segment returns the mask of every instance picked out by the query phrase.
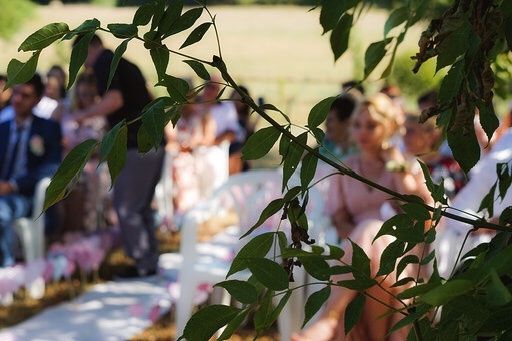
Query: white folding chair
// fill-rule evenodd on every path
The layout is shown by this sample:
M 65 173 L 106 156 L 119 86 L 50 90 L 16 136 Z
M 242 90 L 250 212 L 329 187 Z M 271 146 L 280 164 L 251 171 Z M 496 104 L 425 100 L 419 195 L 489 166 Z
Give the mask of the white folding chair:
M 22 246 L 24 258 L 27 264 L 43 257 L 45 252 L 45 214 L 43 210 L 46 190 L 50 183 L 50 178 L 44 178 L 37 183 L 35 188 L 32 211 L 32 216 L 17 219 L 14 223 L 14 228 L 20 239 Z M 28 285 L 27 289 L 31 297 L 36 299 L 40 298 L 44 295 L 45 283 L 43 278 L 40 276 Z

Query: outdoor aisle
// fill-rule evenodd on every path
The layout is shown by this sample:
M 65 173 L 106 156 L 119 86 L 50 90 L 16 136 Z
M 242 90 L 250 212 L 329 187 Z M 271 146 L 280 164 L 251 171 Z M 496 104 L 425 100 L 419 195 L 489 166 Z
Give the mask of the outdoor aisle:
M 171 303 L 171 299 L 167 289 L 168 280 L 161 276 L 155 276 L 137 280 L 129 280 L 103 283 L 95 285 L 88 291 L 74 300 L 48 309 L 24 322 L 0 332 L 0 341 L 42 340 L 126 340 L 136 335 L 148 327 L 162 314 L 169 310 Z

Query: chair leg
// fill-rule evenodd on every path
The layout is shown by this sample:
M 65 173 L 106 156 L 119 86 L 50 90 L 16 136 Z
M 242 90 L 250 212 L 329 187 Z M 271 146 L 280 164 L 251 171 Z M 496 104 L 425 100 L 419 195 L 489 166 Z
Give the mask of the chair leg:
M 305 291 L 305 287 L 303 287 L 294 290 L 290 298 L 278 318 L 278 327 L 281 340 L 290 340 L 293 333 L 300 330 L 304 319 Z M 295 272 L 295 279 L 294 286 L 301 286 L 305 284 L 306 280 L 306 274 L 301 268 L 300 270 Z
M 193 303 L 194 296 L 197 290 L 198 283 L 192 279 L 188 280 L 185 278 L 182 280 L 180 280 L 180 295 L 178 300 L 176 304 L 176 336 L 178 337 L 182 335 L 185 328 L 187 322 L 192 315 Z M 183 284 L 186 283 L 186 285 Z

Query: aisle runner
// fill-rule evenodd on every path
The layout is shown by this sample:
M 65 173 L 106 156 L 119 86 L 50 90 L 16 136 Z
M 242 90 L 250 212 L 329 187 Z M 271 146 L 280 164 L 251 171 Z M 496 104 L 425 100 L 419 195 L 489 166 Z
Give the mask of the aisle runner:
M 152 324 L 152 320 L 156 320 L 159 315 L 169 310 L 171 304 L 169 295 L 166 288 L 168 281 L 161 276 L 154 276 L 138 280 L 111 282 L 96 285 L 88 291 L 73 301 L 50 308 L 20 324 L 0 332 L 0 340 L 7 341 L 35 340 L 39 341 L 78 340 L 127 340 L 141 332 Z

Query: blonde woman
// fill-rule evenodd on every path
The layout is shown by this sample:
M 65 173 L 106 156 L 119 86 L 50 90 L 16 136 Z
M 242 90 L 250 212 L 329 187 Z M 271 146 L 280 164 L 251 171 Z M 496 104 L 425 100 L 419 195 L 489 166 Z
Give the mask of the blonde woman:
M 345 163 L 357 173 L 377 183 L 400 193 L 417 194 L 424 193 L 421 179 L 409 172 L 405 164 L 405 159 L 398 149 L 391 147 L 390 140 L 399 129 L 397 109 L 388 97 L 382 94 L 378 94 L 363 102 L 359 109 L 353 116 L 351 124 L 351 135 L 360 153 L 346 159 Z M 349 238 L 361 247 L 370 258 L 372 277 L 377 273 L 382 252 L 393 240 L 390 236 L 382 236 L 372 243 L 384 220 L 382 214 L 383 206 L 389 205 L 389 195 L 347 176 L 335 176 L 329 197 L 331 217 L 341 239 Z M 377 286 L 366 290 L 368 294 L 379 299 L 383 304 L 371 299 L 366 299 L 361 320 L 346 337 L 344 330 L 344 315 L 346 307 L 356 296 L 357 292 L 342 287 L 333 287 L 331 295 L 320 318 L 302 333 L 294 336 L 293 341 L 352 340 L 404 340 L 404 331 L 387 335 L 397 316 L 387 314 L 389 310 L 388 306 L 397 306 L 393 297 Z M 342 261 L 350 263 L 352 256 L 351 243 L 344 242 L 346 253 Z M 392 273 L 382 283 L 391 293 L 395 277 Z M 352 275 L 341 275 L 333 281 L 351 279 Z

